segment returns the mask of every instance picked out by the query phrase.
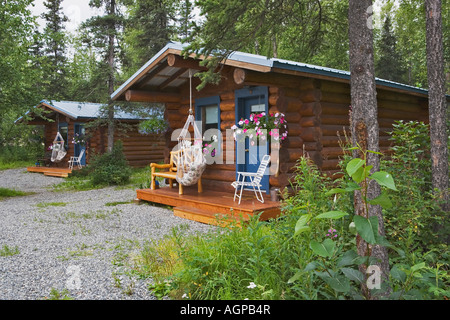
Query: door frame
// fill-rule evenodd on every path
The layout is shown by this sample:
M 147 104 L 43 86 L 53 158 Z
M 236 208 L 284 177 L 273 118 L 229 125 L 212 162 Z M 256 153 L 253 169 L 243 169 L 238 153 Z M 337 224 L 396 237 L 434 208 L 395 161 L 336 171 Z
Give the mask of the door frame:
M 258 86 L 254 87 L 248 87 L 241 89 L 235 90 L 235 123 L 237 126 L 244 111 L 244 101 L 251 98 L 262 97 L 261 102 L 265 104 L 265 111 L 266 115 L 268 114 L 269 104 L 269 91 L 267 86 Z M 270 191 L 269 175 L 265 174 L 261 181 L 262 186 L 261 191 L 265 190 L 268 195 Z M 236 144 L 235 150 L 236 168 L 236 178 L 238 171 L 246 171 L 246 164 L 238 164 L 238 154 L 237 156 L 238 149 Z M 267 143 L 267 147 L 266 154 L 269 154 L 269 143 Z M 260 159 L 257 160 L 260 161 Z
M 81 165 L 86 165 L 86 146 L 81 147 L 81 146 L 74 145 L 74 156 L 79 156 L 80 152 L 84 149 L 85 151 L 82 158 L 80 160 Z M 74 123 L 74 137 L 77 132 L 77 126 L 78 128 L 82 127 L 84 128 L 85 123 L 81 122 L 78 122 Z M 78 132 L 79 134 L 81 133 L 79 132 Z M 78 149 L 80 150 L 77 150 Z

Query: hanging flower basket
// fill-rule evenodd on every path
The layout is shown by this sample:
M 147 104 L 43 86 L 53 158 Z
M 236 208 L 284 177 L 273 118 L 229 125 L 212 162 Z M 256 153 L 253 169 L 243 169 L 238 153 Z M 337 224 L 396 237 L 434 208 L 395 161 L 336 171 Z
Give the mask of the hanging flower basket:
M 283 113 L 272 113 L 268 115 L 264 112 L 260 113 L 252 113 L 248 119 L 241 118 L 238 124 L 239 126 L 234 125 L 230 128 L 234 131 L 233 135 L 235 139 L 245 139 L 245 137 L 249 137 L 251 145 L 254 145 L 258 140 L 268 140 L 272 139 L 281 144 L 287 137 L 288 133 L 287 126 L 287 122 Z
M 73 136 L 72 143 L 77 145 L 77 144 L 83 147 L 86 146 L 86 137 L 83 135 L 81 135 L 77 133 Z

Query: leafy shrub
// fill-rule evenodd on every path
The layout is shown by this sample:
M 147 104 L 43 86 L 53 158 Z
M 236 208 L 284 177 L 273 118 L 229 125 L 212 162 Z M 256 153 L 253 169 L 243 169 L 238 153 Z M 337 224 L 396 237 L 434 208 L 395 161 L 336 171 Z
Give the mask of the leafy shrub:
M 122 185 L 129 182 L 131 174 L 131 169 L 128 164 L 123 153 L 123 146 L 120 140 L 115 143 L 115 144 L 111 152 L 108 152 L 101 155 L 95 155 L 90 167 L 91 173 L 89 175 L 93 185 Z
M 405 251 L 422 250 L 430 250 L 435 245 L 440 243 L 439 233 L 448 233 L 448 226 L 445 222 L 446 214 L 441 209 L 432 192 L 429 126 L 421 122 L 407 122 L 399 121 L 394 124 L 394 129 L 391 133 L 392 146 L 393 154 L 386 160 L 382 162 L 382 166 L 390 171 L 396 178 L 396 182 L 399 192 L 392 194 L 393 207 L 384 211 L 387 224 L 386 231 L 390 238 L 400 243 Z M 444 226 L 444 228 L 437 228 L 437 226 Z

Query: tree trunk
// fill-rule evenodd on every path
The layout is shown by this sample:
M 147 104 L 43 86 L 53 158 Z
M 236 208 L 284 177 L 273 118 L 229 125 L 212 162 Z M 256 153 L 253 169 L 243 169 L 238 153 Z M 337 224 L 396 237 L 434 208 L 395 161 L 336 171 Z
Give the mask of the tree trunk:
M 425 0 L 426 16 L 426 32 L 427 64 L 429 95 L 429 121 L 430 123 L 432 184 L 433 188 L 439 193 L 438 198 L 444 202 L 443 206 L 444 210 L 449 211 L 449 198 L 448 189 L 449 185 L 448 170 L 447 128 L 446 117 L 445 76 L 444 67 L 443 40 L 441 10 L 441 0 Z
M 114 66 L 115 54 L 114 50 L 115 34 L 115 23 L 113 19 L 110 28 L 109 40 L 108 47 L 108 55 L 107 59 L 109 67 L 108 86 L 109 96 L 111 96 L 114 91 Z M 111 153 L 114 143 L 114 133 L 115 129 L 114 114 L 114 105 L 110 98 L 108 105 L 108 132 L 107 136 L 108 144 L 107 151 Z M 110 16 L 114 16 L 116 13 L 116 0 L 111 0 L 109 14 Z
M 372 5 L 372 0 L 349 0 L 349 41 L 351 84 L 351 124 L 352 142 L 354 146 L 359 146 L 364 150 L 379 151 L 379 132 L 377 110 L 376 89 L 374 69 L 373 32 L 371 23 Z M 389 262 L 386 247 L 377 246 L 369 247 L 363 239 L 357 236 L 357 253 L 362 256 L 372 255 L 380 259 L 379 265 L 382 273 L 382 280 L 388 279 L 389 271 Z M 377 216 L 379 221 L 379 234 L 384 235 L 384 225 L 381 207 L 369 205 L 369 212 L 365 212 L 365 206 L 360 192 L 355 192 L 355 214 L 366 217 Z M 366 163 L 373 166 L 372 172 L 378 171 L 380 166 L 379 156 L 369 152 Z M 380 194 L 380 186 L 373 180 L 369 182 L 368 193 L 368 198 L 372 199 Z M 363 290 L 366 297 L 370 297 L 367 287 L 363 284 Z M 361 271 L 365 274 L 368 266 L 360 266 Z M 359 157 L 363 156 L 356 151 L 354 156 Z

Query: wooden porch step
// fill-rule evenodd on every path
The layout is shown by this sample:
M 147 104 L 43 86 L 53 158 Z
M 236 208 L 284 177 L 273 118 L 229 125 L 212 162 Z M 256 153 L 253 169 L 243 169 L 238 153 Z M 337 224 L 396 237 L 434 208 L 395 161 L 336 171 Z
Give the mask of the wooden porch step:
M 173 208 L 174 215 L 178 217 L 203 223 L 211 225 L 215 225 L 223 227 L 229 226 L 231 224 L 241 225 L 241 222 L 244 222 L 248 219 L 233 216 L 228 214 L 215 213 L 212 211 L 196 208 L 183 206 L 179 206 Z
M 68 177 L 68 173 L 66 172 L 44 172 L 45 177 L 46 176 L 63 177 Z

